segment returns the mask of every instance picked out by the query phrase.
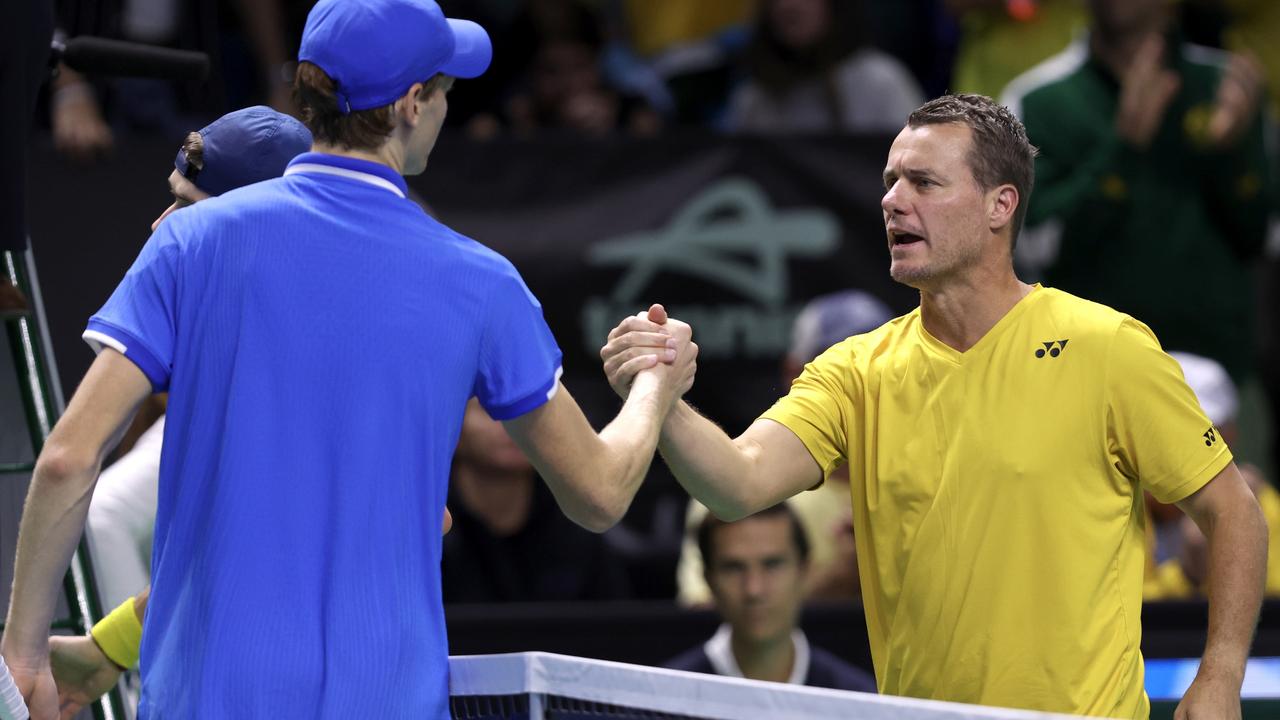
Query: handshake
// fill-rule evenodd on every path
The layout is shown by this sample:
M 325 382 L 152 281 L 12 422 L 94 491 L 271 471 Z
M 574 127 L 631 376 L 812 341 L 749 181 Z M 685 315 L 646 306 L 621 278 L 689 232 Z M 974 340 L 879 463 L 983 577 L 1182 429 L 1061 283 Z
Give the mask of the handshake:
M 607 341 L 600 351 L 605 373 L 612 388 L 625 401 L 637 381 L 654 383 L 658 393 L 668 401 L 668 407 L 685 394 L 692 386 L 696 372 L 696 361 L 699 348 L 692 340 L 692 329 L 688 324 L 668 316 L 663 305 L 654 304 L 648 310 L 626 318 L 609 333 Z

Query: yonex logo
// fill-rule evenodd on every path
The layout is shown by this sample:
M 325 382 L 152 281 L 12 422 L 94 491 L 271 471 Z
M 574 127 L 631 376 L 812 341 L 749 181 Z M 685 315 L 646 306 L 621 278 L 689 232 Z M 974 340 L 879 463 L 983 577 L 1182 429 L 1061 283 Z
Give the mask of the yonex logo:
M 1043 347 L 1036 349 L 1034 354 L 1036 358 L 1043 358 L 1047 355 L 1056 358 L 1065 350 L 1065 346 L 1070 341 L 1067 339 L 1054 341 L 1042 342 Z
M 1202 435 L 1205 439 L 1205 446 L 1211 446 L 1215 443 L 1217 438 L 1215 428 L 1211 427 Z

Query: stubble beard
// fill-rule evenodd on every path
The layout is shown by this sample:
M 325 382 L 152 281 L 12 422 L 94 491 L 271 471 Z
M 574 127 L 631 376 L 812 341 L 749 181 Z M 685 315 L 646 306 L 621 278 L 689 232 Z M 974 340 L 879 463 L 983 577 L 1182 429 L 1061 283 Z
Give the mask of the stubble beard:
M 912 264 L 891 262 L 890 275 L 895 282 L 923 291 L 931 289 L 947 278 L 960 274 L 965 270 L 978 264 L 981 259 L 982 251 L 980 246 L 950 247 L 948 252 L 938 252 L 936 247 L 929 246 L 930 256 L 921 263 Z

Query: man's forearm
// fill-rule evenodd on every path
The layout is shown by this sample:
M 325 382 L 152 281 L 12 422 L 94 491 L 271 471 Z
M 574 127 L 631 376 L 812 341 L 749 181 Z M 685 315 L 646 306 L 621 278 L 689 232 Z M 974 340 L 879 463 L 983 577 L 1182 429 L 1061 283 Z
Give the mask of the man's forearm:
M 651 385 L 629 395 L 617 417 L 602 430 L 599 436 L 609 450 L 608 455 L 609 469 L 606 477 L 616 478 L 620 481 L 613 487 L 618 501 L 628 506 L 645 477 L 652 462 L 668 407 L 655 379 Z
M 1230 514 L 1214 518 L 1205 532 L 1209 549 L 1209 587 L 1210 609 L 1207 643 L 1201 665 L 1201 672 L 1242 680 L 1263 595 L 1267 561 L 1267 530 L 1265 520 L 1254 502 Z
M 48 629 L 56 606 L 60 583 L 82 533 L 97 471 L 97 464 L 45 460 L 50 456 L 46 453 L 37 466 L 23 513 L 18 537 L 13 588 L 4 638 L 4 655 L 24 657 L 47 654 Z
M 672 396 L 658 377 L 642 374 L 636 381 L 636 390 L 626 401 L 618 416 L 598 434 L 587 421 L 581 410 L 564 387 L 544 406 L 507 422 L 506 426 L 512 438 L 530 460 L 555 497 L 559 506 L 570 519 L 589 530 L 601 532 L 618 522 L 629 506 L 652 461 L 663 417 L 670 406 Z
M 753 464 L 741 448 L 718 426 L 682 400 L 678 402 L 663 424 L 659 449 L 665 461 L 683 487 L 717 516 L 726 519 L 741 518 L 763 508 L 760 483 L 752 481 Z
M 149 379 L 136 365 L 115 350 L 108 349 L 99 354 L 46 442 L 37 461 L 19 529 L 14 578 L 3 648 L 6 661 L 23 660 L 27 670 L 48 665 L 48 625 L 55 609 L 59 584 L 83 531 L 96 477 L 108 449 L 117 443 L 139 404 L 152 391 Z

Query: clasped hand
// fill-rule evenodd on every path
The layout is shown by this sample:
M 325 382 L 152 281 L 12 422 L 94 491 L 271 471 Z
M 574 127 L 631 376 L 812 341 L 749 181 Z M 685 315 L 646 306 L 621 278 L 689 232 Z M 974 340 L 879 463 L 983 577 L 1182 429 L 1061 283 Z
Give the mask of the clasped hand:
M 607 342 L 600 350 L 606 375 L 611 386 L 620 397 L 626 399 L 636 379 L 644 373 L 656 373 L 673 393 L 670 400 L 675 401 L 691 388 L 696 374 L 697 344 L 692 341 L 692 328 L 686 323 L 668 317 L 662 305 L 655 304 L 647 311 L 625 319 L 609 333 Z

